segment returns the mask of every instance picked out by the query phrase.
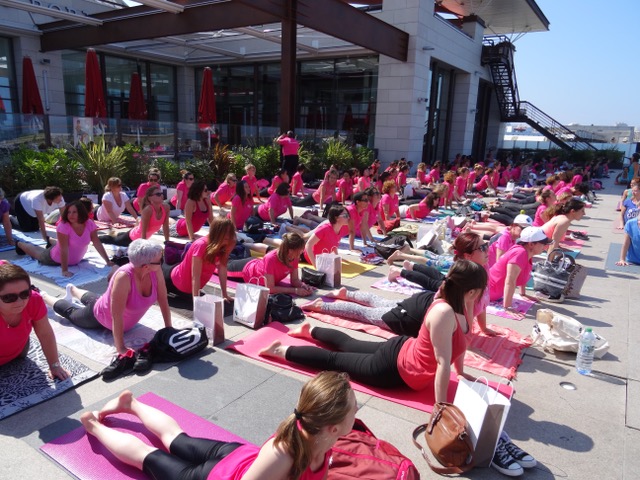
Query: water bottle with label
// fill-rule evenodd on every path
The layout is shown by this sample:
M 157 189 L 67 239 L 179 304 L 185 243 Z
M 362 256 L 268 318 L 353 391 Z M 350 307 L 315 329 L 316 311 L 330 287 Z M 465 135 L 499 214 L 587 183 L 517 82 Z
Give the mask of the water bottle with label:
M 592 365 L 594 357 L 594 353 L 596 337 L 591 328 L 586 328 L 580 336 L 579 346 L 577 354 L 576 369 L 581 375 L 589 375 L 592 370 Z

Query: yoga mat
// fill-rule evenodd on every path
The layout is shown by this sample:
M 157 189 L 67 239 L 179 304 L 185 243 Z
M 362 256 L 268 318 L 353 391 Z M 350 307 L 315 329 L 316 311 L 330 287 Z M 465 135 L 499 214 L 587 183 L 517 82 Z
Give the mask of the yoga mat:
M 385 278 L 379 280 L 372 284 L 371 287 L 377 289 L 393 292 L 408 296 L 424 291 L 424 289 L 415 283 L 409 281 L 402 277 L 398 277 L 396 282 L 392 282 Z
M 89 329 L 82 329 L 74 325 L 68 320 L 58 315 L 50 308 L 47 315 L 51 320 L 51 325 L 56 337 L 57 343 L 70 349 L 105 366 L 110 364 L 116 352 L 113 342 L 113 335 L 111 331 L 105 328 Z M 124 341 L 127 346 L 134 349 L 140 348 L 152 338 L 156 331 L 164 327 L 164 322 L 159 307 L 153 306 L 147 312 L 138 324 L 124 334 Z M 192 327 L 192 321 L 171 311 L 172 324 L 176 328 Z
M 127 480 L 134 479 L 145 480 L 149 478 L 140 471 L 119 461 L 94 437 L 87 435 L 84 427 L 81 426 L 40 447 L 45 454 L 73 475 L 82 480 Z M 191 436 L 231 442 L 248 443 L 243 439 L 204 419 L 152 393 L 146 393 L 137 399 L 169 415 L 177 421 L 182 429 Z M 164 449 L 160 441 L 142 425 L 137 417 L 127 414 L 115 414 L 106 418 L 103 424 L 123 432 L 132 434 L 147 444 Z
M 383 329 L 375 325 L 348 319 L 315 311 L 303 310 L 306 316 L 311 317 L 328 324 L 341 327 L 352 330 L 364 332 L 381 338 L 388 339 L 396 336 L 396 334 L 388 330 Z
M 491 337 L 482 333 L 478 325 L 474 322 L 473 329 L 473 337 L 467 348 L 464 361 L 465 366 L 474 368 L 506 378 L 510 380 L 515 377 L 517 368 L 522 362 L 522 351 L 533 343 L 531 337 L 523 337 L 517 332 L 511 329 L 495 325 L 488 325 L 489 328 L 496 332 L 498 336 Z
M 501 301 L 493 301 L 487 308 L 487 313 L 504 318 L 521 321 L 523 319 L 504 309 Z M 522 314 L 526 314 L 535 302 L 531 300 L 522 297 L 518 294 L 514 294 L 512 302 L 512 307 Z
M 70 373 L 71 377 L 63 381 L 49 379 L 49 366 L 36 336 L 32 335 L 30 339 L 30 346 L 27 358 L 23 359 L 16 359 L 0 367 L 0 420 L 45 401 L 98 376 L 98 373 L 76 360 L 59 352 L 59 360 L 61 364 Z
M 342 258 L 342 271 L 341 276 L 344 278 L 353 278 L 361 274 L 374 269 L 376 265 L 365 264 L 360 262 L 349 260 Z M 314 268 L 311 264 L 301 263 L 299 265 L 300 268 L 306 267 L 310 268 Z
M 257 352 L 279 339 L 284 345 L 303 346 L 314 346 L 315 344 L 309 341 L 288 336 L 289 328 L 277 322 L 272 322 L 250 335 L 225 348 L 230 349 L 256 360 L 289 370 L 312 376 L 316 374 L 315 370 L 307 367 L 272 358 L 261 357 Z M 413 391 L 408 388 L 392 389 L 383 389 L 364 385 L 352 379 L 351 384 L 355 390 L 413 408 L 430 413 L 434 403 L 434 393 L 432 389 L 428 389 L 421 391 Z M 457 384 L 457 376 L 452 372 L 447 395 L 449 401 L 453 401 Z M 489 382 L 492 387 L 497 388 L 500 392 L 509 397 L 513 394 L 513 390 L 511 386 Z
M 640 272 L 640 265 L 633 264 L 626 266 L 619 266 L 615 264 L 619 260 L 622 247 L 622 244 L 612 243 L 610 245 L 608 254 L 605 263 L 605 270 L 638 275 Z

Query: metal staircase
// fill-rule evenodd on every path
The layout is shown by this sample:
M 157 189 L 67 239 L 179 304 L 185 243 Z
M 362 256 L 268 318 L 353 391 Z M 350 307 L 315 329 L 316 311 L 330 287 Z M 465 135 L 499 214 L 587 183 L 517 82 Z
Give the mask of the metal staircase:
M 513 55 L 515 51 L 514 45 L 504 36 L 486 37 L 483 42 L 482 65 L 488 65 L 491 71 L 501 115 L 502 122 L 519 122 L 526 123 L 563 149 L 568 150 L 597 150 L 593 145 L 562 124 L 551 117 L 529 102 L 519 100 Z

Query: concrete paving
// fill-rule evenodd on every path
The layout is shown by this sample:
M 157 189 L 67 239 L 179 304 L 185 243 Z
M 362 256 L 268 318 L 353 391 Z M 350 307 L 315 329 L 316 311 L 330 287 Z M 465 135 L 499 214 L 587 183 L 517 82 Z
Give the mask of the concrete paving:
M 640 479 L 640 355 L 631 353 L 640 350 L 640 325 L 634 300 L 640 285 L 635 275 L 604 270 L 604 263 L 611 243 L 622 243 L 623 235 L 614 231 L 615 206 L 622 189 L 605 179 L 606 189 L 598 193 L 598 201 L 576 228 L 588 230 L 590 237 L 577 261 L 590 269 L 581 298 L 559 305 L 538 303 L 523 321 L 513 321 L 489 315 L 489 322 L 509 327 L 528 335 L 534 323 L 536 309 L 544 307 L 573 316 L 609 340 L 612 348 L 603 359 L 595 361 L 593 376 L 581 376 L 574 370 L 575 355 L 544 352 L 537 346 L 526 350 L 514 384 L 516 392 L 505 428 L 517 444 L 537 458 L 539 467 L 526 471 L 523 478 L 536 479 L 564 478 L 583 479 Z M 137 395 L 151 391 L 255 443 L 262 443 L 272 434 L 281 420 L 292 411 L 302 384 L 307 377 L 260 363 L 215 347 L 202 355 L 167 369 L 153 371 L 145 376 L 129 376 L 110 383 L 97 379 L 0 422 L 0 478 L 28 479 L 45 478 L 50 480 L 68 478 L 68 473 L 37 450 L 41 445 L 79 426 L 78 418 L 83 411 L 97 408 L 127 387 Z M 429 420 L 425 413 L 370 396 L 358 393 L 359 415 L 379 437 L 391 442 L 415 462 L 423 478 L 435 478 L 412 443 L 411 434 L 414 427 Z M 383 265 L 370 273 L 343 282 L 349 287 L 365 289 L 388 272 Z M 249 330 L 226 318 L 227 344 L 250 334 Z M 501 478 L 501 474 L 491 469 L 476 469 L 461 477 L 474 479 Z M 41 278 L 34 278 L 34 283 L 50 293 L 61 293 L 62 289 Z M 76 353 L 60 348 L 98 370 L 100 366 Z M 563 389 L 559 382 L 571 382 L 578 388 L 572 391 Z M 393 292 L 375 291 L 383 297 L 394 298 Z M 13 259 L 15 253 L 1 253 L 0 258 Z M 107 283 L 100 283 L 95 291 L 104 291 Z

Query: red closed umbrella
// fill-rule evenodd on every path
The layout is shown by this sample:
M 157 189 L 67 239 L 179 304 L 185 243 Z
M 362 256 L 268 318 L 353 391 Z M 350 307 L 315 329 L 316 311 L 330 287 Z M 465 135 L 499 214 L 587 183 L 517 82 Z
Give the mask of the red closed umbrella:
M 147 109 L 145 104 L 141 80 L 137 72 L 133 72 L 131 76 L 131 80 L 129 97 L 128 116 L 129 120 L 147 120 Z
M 22 114 L 30 114 L 43 115 L 44 111 L 42 101 L 40 95 L 32 62 L 30 57 L 23 57 L 23 64 L 22 101 Z
M 107 115 L 101 74 L 99 65 L 97 55 L 94 49 L 90 49 L 87 51 L 85 71 L 85 116 L 95 118 L 105 118 Z
M 203 75 L 203 79 L 198 110 L 198 121 L 201 129 L 209 128 L 217 122 L 214 89 L 212 71 L 210 67 L 205 67 Z

